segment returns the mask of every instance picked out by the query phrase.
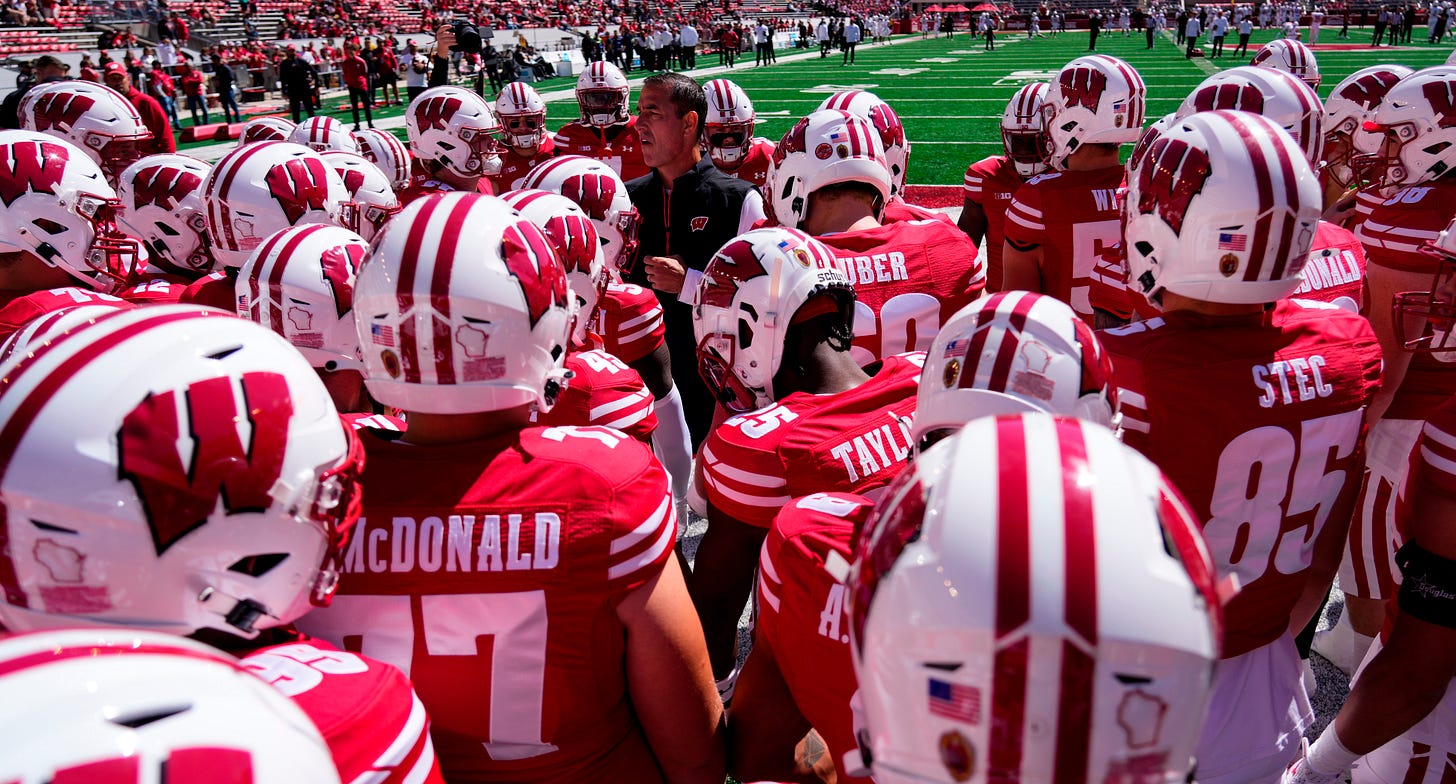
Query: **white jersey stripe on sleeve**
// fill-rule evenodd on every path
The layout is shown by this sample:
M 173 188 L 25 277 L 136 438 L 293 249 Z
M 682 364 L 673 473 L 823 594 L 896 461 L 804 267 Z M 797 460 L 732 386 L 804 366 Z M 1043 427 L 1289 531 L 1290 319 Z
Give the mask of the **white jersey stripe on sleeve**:
M 639 390 L 625 395 L 621 399 L 612 400 L 590 409 L 587 417 L 593 424 L 597 424 L 597 420 L 625 409 L 632 408 L 651 398 L 650 392 L 643 388 Z
M 636 555 L 614 563 L 609 566 L 607 575 L 609 580 L 616 580 L 651 565 L 675 541 L 676 523 L 676 511 L 669 494 L 663 501 L 668 513 L 665 524 L 658 522 L 660 532 L 658 537 L 649 548 Z M 649 518 L 649 523 L 659 518 L 661 506 L 658 511 Z M 614 541 L 612 549 L 614 555 L 619 552 Z M 641 526 L 636 530 L 642 530 Z
M 1429 446 L 1423 446 L 1421 450 L 1423 461 L 1433 468 L 1451 476 L 1456 476 L 1456 461 L 1448 459 L 1437 454 Z
M 628 320 L 620 322 L 618 326 L 620 330 L 625 330 L 634 328 L 645 322 L 660 320 L 662 312 L 661 306 L 657 306 L 643 314 Z
M 1006 219 L 1031 230 L 1038 231 L 1044 230 L 1044 225 L 1039 222 L 1032 222 L 1022 217 L 1014 210 L 1008 210 L 1006 214 Z
M 773 496 L 752 495 L 733 489 L 709 473 L 705 473 L 705 477 L 710 487 L 728 499 L 746 506 L 770 508 L 776 508 L 791 502 L 792 497 L 786 494 Z
M 636 331 L 629 333 L 625 333 L 620 329 L 617 337 L 619 344 L 629 344 L 635 341 L 648 336 L 657 328 L 658 322 L 654 321 L 653 323 L 646 324 Z
M 613 540 L 610 545 L 609 551 L 610 555 L 617 555 L 636 546 L 661 527 L 663 520 L 673 512 L 671 496 L 667 496 L 652 514 L 638 526 L 630 532 Z
M 703 454 L 705 462 L 705 474 L 710 476 L 716 473 L 727 479 L 744 484 L 773 490 L 786 488 L 786 480 L 781 477 L 777 477 L 750 472 L 724 463 L 716 458 L 709 447 L 704 447 Z
M 411 692 L 412 702 L 410 712 L 398 735 L 372 765 L 372 770 L 357 777 L 349 784 L 382 784 L 390 779 L 396 766 L 403 762 L 413 750 L 417 748 L 426 732 L 427 714 L 418 696 Z M 406 781 L 423 781 L 432 767 L 434 758 L 433 746 L 427 743 L 424 751 Z

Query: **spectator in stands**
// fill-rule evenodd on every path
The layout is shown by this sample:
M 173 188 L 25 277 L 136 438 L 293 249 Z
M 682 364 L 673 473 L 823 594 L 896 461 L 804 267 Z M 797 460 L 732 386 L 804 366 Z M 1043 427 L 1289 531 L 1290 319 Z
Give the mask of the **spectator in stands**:
M 299 59 L 296 46 L 290 45 L 286 48 L 284 59 L 279 63 L 278 74 L 283 93 L 288 98 L 293 121 L 297 123 L 302 121 L 302 112 L 306 111 L 309 117 L 315 116 L 313 93 L 318 82 L 317 71 L 310 65 Z
M 32 63 L 34 82 L 13 91 L 0 103 L 0 129 L 20 129 L 17 111 L 19 103 L 24 94 L 36 85 L 67 79 L 70 66 L 53 55 L 46 54 L 36 58 Z
M 29 61 L 24 61 L 19 64 L 17 71 L 16 84 L 16 91 L 21 92 L 26 90 L 35 83 L 36 79 L 33 63 Z
M 230 123 L 243 121 L 241 110 L 236 100 L 234 89 L 235 83 L 235 77 L 231 65 L 224 62 L 221 56 L 215 53 L 210 57 L 213 66 L 214 82 L 220 106 L 224 112 L 226 122 Z
M 164 38 L 161 39 L 157 49 L 157 57 L 162 67 L 169 70 L 176 65 L 178 61 L 176 49 L 169 38 Z
M 90 54 L 83 54 L 82 59 L 79 64 L 79 77 L 81 80 L 100 83 L 100 74 L 92 60 Z
M 154 60 L 151 64 L 146 81 L 148 94 L 157 101 L 170 121 L 171 128 L 176 131 L 181 131 L 182 127 L 177 112 L 175 97 L 175 84 L 173 79 L 163 70 L 158 62 Z
M 341 62 L 342 79 L 348 90 L 351 109 L 353 116 L 354 131 L 360 130 L 359 117 L 359 109 L 362 104 L 368 127 L 373 128 L 372 117 L 372 101 L 369 88 L 369 66 L 360 54 L 358 45 L 351 41 L 344 44 L 344 56 Z
M 133 83 L 124 65 L 115 61 L 106 66 L 104 80 L 106 85 L 125 97 L 137 111 L 143 123 L 152 136 L 137 145 L 142 156 L 163 153 L 172 153 L 176 151 L 176 145 L 172 130 L 162 106 L 155 98 L 140 91 Z

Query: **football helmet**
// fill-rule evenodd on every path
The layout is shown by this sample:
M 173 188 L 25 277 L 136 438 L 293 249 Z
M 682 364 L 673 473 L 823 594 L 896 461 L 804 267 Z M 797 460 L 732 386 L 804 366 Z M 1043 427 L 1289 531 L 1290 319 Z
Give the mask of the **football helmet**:
M 238 315 L 273 330 L 291 343 L 313 367 L 329 371 L 363 369 L 353 311 L 353 291 L 357 273 L 368 252 L 368 241 L 350 230 L 334 226 L 315 224 L 285 229 L 266 239 L 237 273 L 235 288 Z
M 1250 112 L 1201 111 L 1174 124 L 1131 167 L 1127 177 L 1128 191 L 1124 206 L 1124 239 L 1129 267 L 1128 284 L 1152 301 L 1164 290 L 1202 301 L 1239 304 L 1269 303 L 1287 296 L 1302 284 L 1301 274 L 1322 209 L 1321 190 L 1314 172 L 1292 137 L 1272 120 Z
M 230 268 L 240 267 L 263 240 L 275 233 L 291 226 L 321 223 L 338 225 L 343 205 L 350 200 L 342 180 L 319 154 L 301 145 L 288 142 L 262 142 L 231 151 L 216 163 L 203 185 L 208 235 L 212 242 L 213 254 L 219 265 Z
M 100 166 L 110 184 L 115 185 L 122 171 L 141 157 L 140 144 L 153 138 L 137 111 L 125 97 L 105 85 L 79 80 L 65 80 L 37 85 L 23 95 L 18 107 L 18 115 L 22 129 L 52 134 L 68 141 L 84 151 Z
M 1404 292 L 1396 294 L 1394 306 L 1396 336 L 1405 350 L 1420 353 L 1429 353 L 1442 362 L 1456 362 L 1456 303 L 1456 219 L 1432 241 L 1427 243 L 1421 250 L 1436 259 L 1436 270 L 1429 290 Z
M 146 257 L 140 243 L 120 230 L 116 218 L 122 206 L 115 191 L 92 158 L 63 139 L 48 134 L 19 130 L 0 131 L 0 179 L 4 208 L 0 210 L 0 252 L 25 251 L 66 272 L 90 289 L 107 292 L 134 278 Z
M 523 82 L 511 82 L 505 86 L 496 99 L 494 108 L 503 126 L 506 142 L 516 148 L 538 148 L 547 136 L 545 102 L 533 87 Z
M 0 642 L 0 726 L 11 745 L 0 764 L 0 779 L 18 784 L 118 781 L 140 784 L 193 781 L 269 784 L 303 781 L 338 784 L 339 778 L 328 746 L 311 720 L 287 697 L 223 652 L 184 638 L 145 631 L 116 629 L 75 629 L 12 636 Z
M 1438 66 L 1417 71 L 1390 88 L 1363 125 L 1364 130 L 1384 136 L 1379 149 L 1372 154 L 1355 156 L 1353 162 L 1363 179 L 1387 188 L 1426 182 L 1445 174 L 1456 162 L 1456 67 Z
M 357 154 L 338 151 L 327 151 L 320 154 L 342 181 L 350 197 L 341 207 L 339 220 L 344 227 L 362 236 L 366 242 L 372 239 L 392 216 L 400 211 L 401 206 L 388 177 L 379 167 Z
M 566 273 L 568 284 L 576 298 L 578 311 L 571 338 L 579 346 L 587 341 L 589 328 L 594 322 L 603 293 L 610 280 L 605 263 L 603 251 L 593 222 L 577 204 L 559 194 L 538 190 L 518 190 L 503 194 L 501 199 L 542 230 L 555 249 Z
M 1351 163 L 1352 155 L 1376 153 L 1382 140 L 1381 135 L 1364 130 L 1363 124 L 1392 86 L 1413 72 L 1409 67 L 1386 64 L 1367 67 L 1356 72 L 1337 85 L 1324 103 L 1323 124 L 1325 139 L 1324 155 L 1326 171 L 1340 185 L 1347 188 L 1358 185 Z
M 150 263 L 158 272 L 179 274 L 193 279 L 212 270 L 214 263 L 206 227 L 206 217 L 203 205 L 203 184 L 211 169 L 210 165 L 189 156 L 177 154 L 158 154 L 145 157 L 125 169 L 118 182 L 117 192 L 121 205 L 118 221 L 126 231 L 146 244 Z
M 259 141 L 287 141 L 297 124 L 281 116 L 265 116 L 252 119 L 245 123 L 239 138 L 237 146 L 242 147 Z
M 208 307 L 161 305 L 114 312 L 45 342 L 10 368 L 1 396 L 0 500 L 5 507 L 9 553 L 44 554 L 6 562 L 0 573 L 0 625 L 19 631 L 79 625 L 135 626 L 184 635 L 207 629 L 251 639 L 263 629 L 285 625 L 332 598 L 344 545 L 359 513 L 358 475 L 363 455 L 351 429 L 343 424 L 321 380 L 292 346 L 268 330 Z
M 1026 179 L 1043 172 L 1047 169 L 1045 120 L 1042 110 L 1049 85 L 1044 82 L 1037 82 L 1022 87 L 1016 91 L 1003 113 L 1000 126 L 1003 144 L 1007 157 L 1014 165 L 1019 176 Z
M 1287 131 L 1300 146 L 1307 161 L 1316 168 L 1320 164 L 1324 138 L 1322 130 L 1322 104 L 1313 89 L 1288 73 L 1272 69 L 1241 66 L 1221 71 L 1207 78 L 1184 99 L 1177 113 L 1179 118 L 1186 118 L 1197 112 L 1216 110 L 1236 110 L 1262 115 Z
M 844 350 L 851 340 L 855 296 L 852 284 L 840 267 L 831 249 L 818 240 L 796 229 L 773 227 L 752 230 L 728 242 L 716 253 L 703 272 L 692 313 L 699 372 L 708 388 L 730 413 L 741 413 L 766 406 L 777 400 L 772 385 L 784 354 L 786 336 L 791 324 L 834 312 L 842 321 Z M 804 307 L 817 298 L 823 307 Z M 868 125 L 854 118 L 865 129 Z
M 1141 134 L 1145 111 L 1146 87 L 1142 78 L 1130 64 L 1118 58 L 1100 54 L 1079 57 L 1064 65 L 1049 85 L 1043 107 L 1047 132 L 1047 159 L 1053 169 L 1064 169 L 1067 158 L 1083 145 L 1097 143 L 1118 144 L 1135 142 Z
M 884 492 L 856 542 L 848 589 L 850 643 L 864 714 L 858 741 L 880 784 L 1023 781 L 1065 784 L 1186 781 L 1206 714 L 1222 627 L 1214 569 L 1197 521 L 1157 467 L 1103 428 L 1071 418 L 1029 413 L 980 418 L 912 461 Z
M 903 197 L 911 148 L 902 122 L 892 107 L 873 93 L 860 90 L 836 92 L 820 104 L 819 110 L 841 110 L 857 116 L 869 122 L 880 138 L 891 177 L 891 195 Z
M 889 200 L 892 190 L 892 180 L 880 136 L 868 122 L 859 116 L 838 110 L 819 110 L 801 119 L 781 138 L 775 149 L 766 185 L 767 203 L 779 225 L 800 229 L 808 212 L 808 200 L 814 191 L 827 186 L 849 182 L 864 183 L 880 194 L 881 207 Z
M 88 325 L 98 319 L 118 310 L 129 310 L 137 307 L 134 303 L 103 295 L 107 299 L 98 299 L 82 304 L 60 307 L 33 318 L 20 329 L 9 336 L 0 346 L 0 377 L 25 357 L 53 338 L 63 335 L 68 331 Z
M 559 156 L 531 170 L 521 185 L 523 189 L 537 189 L 559 194 L 576 203 L 594 223 L 603 252 L 605 262 L 609 268 L 623 273 L 636 261 L 638 246 L 638 232 L 642 219 L 628 195 L 626 186 L 615 171 L 601 161 L 581 156 Z
M 597 127 L 606 127 L 627 122 L 629 118 L 629 102 L 630 88 L 628 80 L 618 67 L 607 62 L 597 61 L 589 64 L 578 78 L 575 91 L 582 123 Z
M 306 147 L 320 153 L 333 150 L 358 154 L 360 150 L 359 143 L 340 121 L 328 115 L 316 115 L 305 120 L 292 129 L 287 140 Z
M 408 185 L 411 178 L 412 157 L 406 145 L 390 132 L 376 129 L 367 129 L 353 133 L 360 148 L 360 155 L 378 167 L 389 179 L 392 189 L 401 190 Z
M 500 140 L 501 124 L 490 104 L 474 92 L 456 86 L 439 86 L 424 91 L 412 101 L 406 111 L 406 127 L 411 152 L 420 162 L 433 170 L 444 169 L 460 177 L 485 177 L 498 173 L 502 164 Z
M 1000 292 L 962 308 L 948 319 L 932 341 L 923 368 L 911 433 L 916 444 L 940 433 L 959 429 L 969 420 L 983 416 L 1038 411 L 1075 417 L 1116 430 L 1120 420 L 1117 389 L 1113 383 L 1111 361 L 1089 326 L 1069 306 L 1051 297 L 1023 291 Z
M 1277 70 L 1294 76 L 1314 90 L 1320 86 L 1321 78 L 1316 58 L 1312 50 L 1305 44 L 1296 40 L 1282 38 L 1278 38 L 1261 47 L 1250 61 L 1251 66 Z
M 1174 112 L 1163 116 L 1148 125 L 1139 138 L 1128 161 L 1127 166 L 1131 166 L 1133 162 L 1139 160 L 1153 144 L 1178 118 L 1178 113 Z
M 720 168 L 731 170 L 741 164 L 752 149 L 756 118 L 755 110 L 745 91 L 729 79 L 715 79 L 706 83 L 703 87 L 707 103 L 707 112 L 703 128 L 703 141 L 714 164 Z
M 410 203 L 372 244 L 370 256 L 360 271 L 355 289 L 356 324 L 364 356 L 366 387 L 377 402 L 407 411 L 446 414 L 477 413 L 533 404 L 542 412 L 549 410 L 569 376 L 563 366 L 576 305 L 554 247 L 540 229 L 497 197 L 454 192 L 427 196 Z

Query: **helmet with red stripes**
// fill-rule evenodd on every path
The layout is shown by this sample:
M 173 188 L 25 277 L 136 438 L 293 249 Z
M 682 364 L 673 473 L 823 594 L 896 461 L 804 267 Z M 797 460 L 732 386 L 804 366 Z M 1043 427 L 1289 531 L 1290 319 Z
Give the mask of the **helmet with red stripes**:
M 548 411 L 567 380 L 563 367 L 575 309 L 563 266 L 546 234 L 497 197 L 452 191 L 411 201 L 374 242 L 355 286 L 356 323 L 363 352 L 367 389 L 378 402 L 413 412 L 456 414 L 503 410 L 530 404 Z
M 1241 66 L 1221 71 L 1207 78 L 1186 97 L 1177 112 L 1178 118 L 1186 118 L 1196 113 L 1214 110 L 1233 110 L 1262 115 L 1287 131 L 1300 146 L 1306 159 L 1314 166 L 1319 166 L 1324 139 L 1322 124 L 1323 106 L 1312 88 L 1290 74 L 1272 69 Z
M 350 199 L 341 206 L 340 222 L 344 227 L 362 236 L 366 242 L 372 240 L 390 218 L 401 210 L 401 206 L 388 177 L 379 167 L 357 154 L 337 151 L 327 151 L 320 154 L 343 182 Z
M 357 141 L 338 119 L 325 115 L 319 115 L 309 118 L 298 124 L 290 133 L 287 140 L 321 153 L 326 151 L 333 150 L 358 154 L 360 149 Z
M 231 151 L 214 165 L 203 185 L 207 232 L 213 244 L 213 254 L 219 265 L 231 268 L 240 267 L 256 247 L 272 234 L 292 226 L 319 223 L 339 225 L 341 209 L 350 197 L 341 179 L 319 154 L 301 145 L 288 142 L 261 142 Z
M 1146 87 L 1142 78 L 1130 64 L 1116 57 L 1098 54 L 1079 57 L 1066 64 L 1050 82 L 1043 109 L 1046 116 L 1048 162 L 1056 169 L 1065 168 L 1066 159 L 1085 144 L 1118 144 L 1135 142 L 1140 134 L 1145 114 Z
M 335 784 L 340 781 L 326 741 L 297 704 L 229 655 L 198 642 L 170 635 L 123 629 L 74 629 L 12 636 L 0 642 L 0 727 L 12 746 L 0 764 L 0 779 L 18 784 L 48 784 L 52 782 L 174 782 L 203 781 L 272 784 L 301 781 Z
M 1278 38 L 1261 47 L 1250 61 L 1250 65 L 1280 71 L 1294 76 L 1309 86 L 1312 90 L 1318 88 L 1321 82 L 1321 77 L 1316 58 L 1312 50 L 1303 43 L 1292 39 Z
M 281 116 L 265 116 L 252 119 L 245 123 L 239 138 L 237 146 L 242 147 L 259 141 L 287 141 L 297 124 Z
M 497 96 L 494 107 L 504 128 L 505 139 L 512 147 L 533 149 L 541 145 L 547 135 L 545 102 L 533 87 L 523 82 L 510 82 Z
M 1420 353 L 1429 353 L 1442 362 L 1456 362 L 1456 334 L 1452 334 L 1456 321 L 1456 219 L 1421 249 L 1436 261 L 1436 270 L 1429 290 L 1403 292 L 1396 294 L 1394 307 L 1396 335 L 1405 350 Z
M 368 252 L 368 242 L 350 230 L 334 226 L 315 224 L 286 229 L 269 237 L 238 271 L 235 286 L 238 315 L 273 330 L 291 343 L 313 367 L 329 371 L 345 369 L 361 370 L 360 347 L 354 322 L 353 293 L 356 276 Z
M 1145 128 L 1134 147 L 1128 163 L 1129 166 L 1143 155 L 1162 134 L 1178 120 L 1178 114 L 1176 112 L 1167 114 L 1151 123 Z
M 798 121 L 781 139 L 775 149 L 765 191 L 769 198 L 765 200 L 778 224 L 792 228 L 801 228 L 808 213 L 808 200 L 820 188 L 845 183 L 862 183 L 878 193 L 881 209 L 891 196 L 892 180 L 880 136 L 868 122 L 859 116 L 840 110 L 819 110 Z
M 134 309 L 138 305 L 110 295 L 90 295 L 85 304 L 76 304 L 59 307 L 35 316 L 20 329 L 9 336 L 0 346 L 0 377 L 33 350 L 46 341 L 87 325 L 102 317 L 116 311 Z
M 406 110 L 406 129 L 412 154 L 430 171 L 446 170 L 459 177 L 485 177 L 499 172 L 501 165 L 500 121 L 490 103 L 474 92 L 451 85 L 429 88 L 415 97 Z
M 841 110 L 857 116 L 867 121 L 879 136 L 891 176 L 891 195 L 903 197 L 911 148 L 905 129 L 898 115 L 889 104 L 872 93 L 860 90 L 836 92 L 820 104 L 819 110 Z
M 65 80 L 36 85 L 22 96 L 17 110 L 21 128 L 53 135 L 66 140 L 82 150 L 98 164 L 109 182 L 114 185 L 123 170 L 142 156 L 140 145 L 153 137 L 136 110 L 124 96 L 107 86 L 82 80 Z
M 1345 187 L 1352 187 L 1357 184 L 1351 161 L 1352 155 L 1376 153 L 1382 140 L 1381 135 L 1364 130 L 1363 125 L 1388 91 L 1402 79 L 1413 73 L 1412 69 L 1401 65 L 1383 64 L 1361 69 L 1340 82 L 1331 92 L 1324 104 L 1323 125 L 1325 137 L 1324 158 L 1327 172 L 1336 182 Z
M 206 228 L 206 218 L 203 203 L 203 184 L 211 169 L 210 165 L 189 156 L 177 154 L 159 154 L 145 157 L 125 169 L 118 182 L 117 191 L 121 204 L 118 222 L 133 236 L 145 243 L 149 251 L 149 262 L 158 272 L 178 274 L 194 278 L 211 271 L 214 264 Z
M 537 189 L 559 194 L 577 204 L 594 223 L 603 252 L 605 264 L 611 269 L 621 271 L 626 269 L 636 260 L 638 245 L 638 232 L 642 219 L 630 198 L 625 185 L 617 173 L 600 160 L 575 155 L 557 157 L 531 170 L 522 184 L 522 189 Z
M 590 325 L 594 322 L 603 293 L 609 281 L 601 244 L 593 222 L 577 204 L 557 194 L 540 190 L 525 189 L 506 193 L 500 197 L 524 217 L 539 227 L 554 246 L 565 270 L 568 284 L 576 298 L 578 313 L 572 336 L 575 344 L 585 343 Z
M 1044 82 L 1036 82 L 1019 88 L 1008 103 L 1003 113 L 1000 126 L 1004 149 L 1021 177 L 1029 178 L 1045 171 L 1048 165 L 1046 157 L 1047 148 L 1045 119 L 1042 109 L 1049 86 Z
M 755 110 L 745 91 L 729 79 L 715 79 L 706 83 L 703 87 L 707 103 L 707 113 L 703 127 L 703 139 L 710 157 L 717 167 L 731 169 L 740 165 L 752 149 L 756 118 Z
M 377 166 L 388 178 L 393 189 L 400 190 L 408 184 L 411 177 L 412 157 L 406 145 L 390 132 L 376 129 L 368 129 L 354 132 L 354 136 L 360 147 L 360 155 Z
M 1037 411 L 1075 417 L 1116 429 L 1120 416 L 1110 359 L 1090 328 L 1069 306 L 1051 297 L 1023 291 L 1004 291 L 966 306 L 947 320 L 931 343 L 923 369 L 911 435 L 916 442 L 958 429 L 971 419 L 991 415 Z
M 706 267 L 699 285 L 693 316 L 699 372 L 709 389 L 730 413 L 740 413 L 769 405 L 777 399 L 772 383 L 783 359 L 787 334 L 792 325 L 822 316 L 830 316 L 840 322 L 833 327 L 840 350 L 848 350 L 852 335 L 854 293 L 852 286 L 829 247 L 799 230 L 786 228 L 761 228 L 745 233 L 722 246 Z
M 1456 67 L 1439 66 L 1418 70 L 1390 88 L 1365 123 L 1364 129 L 1384 136 L 1378 151 L 1370 155 L 1355 156 L 1354 164 L 1365 173 L 1365 178 L 1385 188 L 1423 183 L 1445 175 L 1456 163 Z
M 598 127 L 607 127 L 628 121 L 630 88 L 628 80 L 619 68 L 607 62 L 597 61 L 589 64 L 579 77 L 575 89 L 575 95 L 578 103 L 581 123 Z
M 1071 784 L 1136 781 L 1181 782 L 1188 776 L 1206 712 L 1222 628 L 1213 568 L 1198 522 L 1157 467 L 1098 425 L 1040 412 L 979 418 L 911 462 L 883 494 L 855 544 L 855 562 L 848 581 L 851 650 L 864 711 L 859 740 L 879 784 L 942 782 L 1051 782 Z
M 358 442 L 342 423 L 323 383 L 293 347 L 269 330 L 208 307 L 164 305 L 115 311 L 35 346 L 10 368 L 0 392 L 0 500 L 5 506 L 8 547 L 0 556 L 0 623 L 12 631 L 82 625 L 127 625 L 186 635 L 205 628 L 251 639 L 261 630 L 285 625 L 332 598 L 343 547 L 358 515 L 357 472 L 363 467 Z
M 1290 295 L 1301 283 L 1301 273 L 1322 210 L 1321 189 L 1311 167 L 1295 140 L 1272 120 L 1250 112 L 1201 111 L 1174 124 L 1129 169 L 1124 214 L 1129 284 L 1153 302 L 1165 290 L 1197 300 L 1241 304 L 1268 303 Z

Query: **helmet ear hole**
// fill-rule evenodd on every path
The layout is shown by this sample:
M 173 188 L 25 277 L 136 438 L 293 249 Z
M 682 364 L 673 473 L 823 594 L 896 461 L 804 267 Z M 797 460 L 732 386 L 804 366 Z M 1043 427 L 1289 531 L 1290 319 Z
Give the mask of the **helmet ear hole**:
M 745 350 L 750 349 L 753 341 L 753 332 L 750 324 L 747 319 L 740 318 L 738 324 L 738 340 L 739 348 Z
M 289 557 L 289 553 L 270 553 L 246 556 L 228 567 L 228 571 L 244 574 L 253 577 L 260 577 L 271 571 Z

